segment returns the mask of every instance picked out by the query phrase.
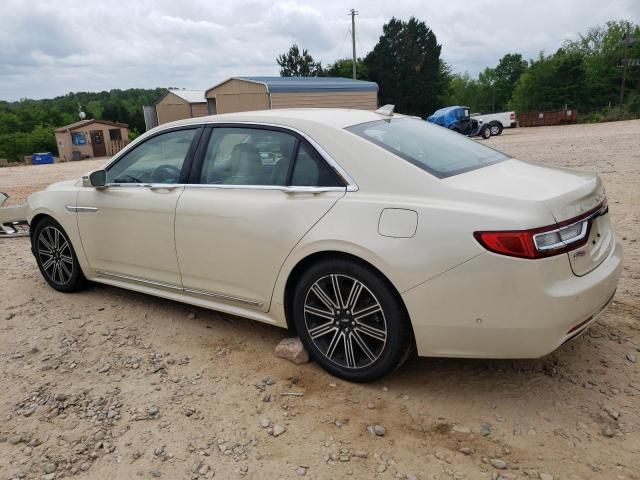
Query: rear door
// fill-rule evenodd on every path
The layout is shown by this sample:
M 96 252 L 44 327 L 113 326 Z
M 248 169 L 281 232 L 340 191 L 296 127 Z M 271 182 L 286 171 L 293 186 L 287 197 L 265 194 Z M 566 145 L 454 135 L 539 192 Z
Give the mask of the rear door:
M 189 162 L 202 129 L 192 127 L 163 132 L 148 139 L 107 167 L 107 187 L 84 187 L 80 189 L 75 207 L 82 244 L 90 266 L 101 276 L 113 277 L 171 288 L 182 288 L 175 249 L 174 233 L 175 211 L 178 199 L 184 188 L 181 184 L 188 174 Z
M 204 137 L 190 180 L 177 204 L 175 238 L 179 265 L 185 290 L 214 299 L 267 311 L 278 272 L 294 246 L 346 191 L 345 183 L 309 143 L 295 133 L 285 130 L 259 126 L 227 125 L 212 128 Z

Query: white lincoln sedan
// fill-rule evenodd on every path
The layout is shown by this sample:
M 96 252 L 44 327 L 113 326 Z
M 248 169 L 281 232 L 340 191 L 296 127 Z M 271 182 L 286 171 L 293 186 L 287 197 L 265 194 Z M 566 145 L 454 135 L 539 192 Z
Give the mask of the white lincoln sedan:
M 80 179 L 58 183 L 30 196 L 20 212 L 30 224 L 32 249 L 43 277 L 54 288 L 65 293 L 80 290 L 87 280 L 125 288 L 249 318 L 295 330 L 313 359 L 332 374 L 353 381 L 369 381 L 387 374 L 402 363 L 415 348 L 420 356 L 527 358 L 543 356 L 584 331 L 612 300 L 621 273 L 622 249 L 611 230 L 604 187 L 598 175 L 525 163 L 427 122 L 381 110 L 377 112 L 331 109 L 298 109 L 240 113 L 190 119 L 157 127 L 134 141 L 100 170 Z M 0 223 L 14 219 L 0 216 Z

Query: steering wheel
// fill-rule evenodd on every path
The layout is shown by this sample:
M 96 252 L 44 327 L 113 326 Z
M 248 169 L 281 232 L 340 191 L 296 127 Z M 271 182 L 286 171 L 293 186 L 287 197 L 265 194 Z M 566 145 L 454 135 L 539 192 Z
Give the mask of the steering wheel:
M 180 179 L 181 169 L 173 165 L 169 164 L 163 164 L 153 169 L 151 173 L 151 183 L 174 183 Z M 175 180 L 172 182 L 166 182 L 171 179 Z

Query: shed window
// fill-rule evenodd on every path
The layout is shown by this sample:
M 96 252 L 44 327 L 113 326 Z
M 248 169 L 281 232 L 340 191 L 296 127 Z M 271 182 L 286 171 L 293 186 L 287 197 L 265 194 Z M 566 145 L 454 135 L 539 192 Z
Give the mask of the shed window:
M 84 134 L 85 133 L 77 132 L 73 132 L 72 134 L 71 132 L 72 144 L 75 145 L 85 145 L 86 143 L 86 138 Z
M 117 129 L 109 129 L 109 134 L 111 142 L 112 141 L 120 141 L 122 140 L 121 131 L 118 127 Z

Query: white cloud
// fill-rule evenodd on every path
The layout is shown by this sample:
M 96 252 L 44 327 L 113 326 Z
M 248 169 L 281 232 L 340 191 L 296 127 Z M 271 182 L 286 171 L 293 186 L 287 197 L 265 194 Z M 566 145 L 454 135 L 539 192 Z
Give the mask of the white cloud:
M 339 0 L 306 1 L 298 0 L 87 0 L 5 0 L 0 18 L 0 99 L 43 98 L 81 90 L 91 91 L 114 88 L 170 86 L 193 88 L 206 88 L 231 75 L 278 75 L 275 57 L 296 42 L 325 64 L 350 55 L 348 8 L 359 10 L 356 29 L 358 54 L 363 55 L 374 46 L 382 32 L 382 25 L 393 16 L 405 19 L 414 16 L 426 22 L 434 31 L 443 47 L 443 57 L 455 70 L 475 73 L 495 64 L 502 54 L 521 51 L 526 57 L 536 57 L 539 51 L 554 52 L 563 41 L 590 27 L 614 19 L 626 18 L 638 22 L 640 3 L 636 0 L 580 0 L 554 1 L 454 0 L 436 3 L 417 0 L 353 0 L 350 6 Z

